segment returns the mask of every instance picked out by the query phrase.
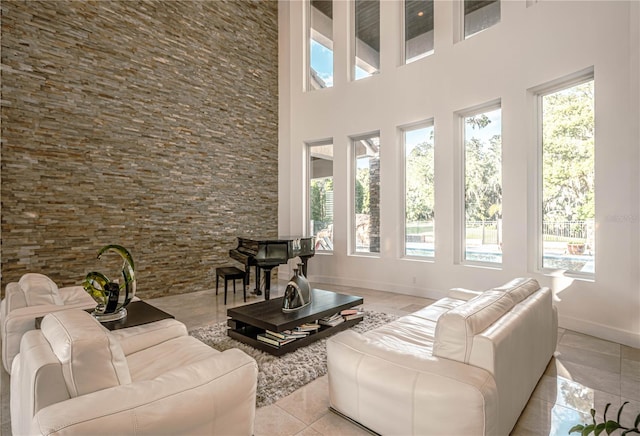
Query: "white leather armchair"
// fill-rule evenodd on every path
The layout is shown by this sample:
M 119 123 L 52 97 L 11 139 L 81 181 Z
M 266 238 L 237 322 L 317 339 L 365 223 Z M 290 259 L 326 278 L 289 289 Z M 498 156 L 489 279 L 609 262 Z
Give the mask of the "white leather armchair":
M 18 282 L 10 282 L 5 289 L 5 296 L 0 305 L 0 334 L 2 341 L 2 360 L 5 370 L 11 374 L 11 365 L 15 356 L 19 351 L 21 338 L 24 333 L 35 328 L 35 319 L 49 313 L 72 308 L 90 309 L 95 307 L 96 303 L 84 290 L 82 286 L 65 287 L 59 288 L 51 279 L 44 275 L 35 273 L 29 273 L 22 276 Z
M 13 434 L 17 436 L 25 434 L 62 435 L 81 434 L 192 435 L 252 435 L 254 426 L 257 374 L 257 365 L 254 359 L 237 349 L 219 352 L 188 335 L 183 323 L 169 319 L 142 326 L 110 332 L 85 311 L 67 310 L 49 314 L 43 319 L 40 330 L 30 331 L 23 336 L 20 354 L 14 359 L 11 380 L 11 417 Z

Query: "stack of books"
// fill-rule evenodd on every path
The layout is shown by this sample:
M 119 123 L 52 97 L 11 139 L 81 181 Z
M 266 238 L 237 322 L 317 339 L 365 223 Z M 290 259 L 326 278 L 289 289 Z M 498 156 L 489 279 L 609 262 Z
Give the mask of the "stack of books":
M 345 320 L 341 313 L 336 313 L 332 315 L 324 317 L 318 320 L 318 323 L 325 326 L 332 327 L 336 326 L 339 324 L 343 323 Z
M 296 332 L 305 332 L 310 333 L 315 332 L 320 329 L 320 325 L 316 322 L 312 322 L 308 323 L 305 323 L 299 326 L 298 326 L 293 330 Z
M 364 310 L 361 308 L 356 308 L 352 309 L 346 309 L 341 311 L 340 314 L 344 319 L 345 320 L 360 319 L 364 317 Z
M 299 332 L 290 330 L 286 330 L 282 332 L 275 332 L 270 330 L 266 330 L 265 333 L 257 334 L 257 340 L 266 343 L 275 347 L 279 347 L 286 344 L 294 341 L 297 339 L 305 337 L 310 333 L 308 332 Z
M 281 346 L 294 341 L 296 339 L 282 339 L 271 335 L 265 332 L 266 333 L 261 333 L 257 335 L 257 340 L 278 348 Z

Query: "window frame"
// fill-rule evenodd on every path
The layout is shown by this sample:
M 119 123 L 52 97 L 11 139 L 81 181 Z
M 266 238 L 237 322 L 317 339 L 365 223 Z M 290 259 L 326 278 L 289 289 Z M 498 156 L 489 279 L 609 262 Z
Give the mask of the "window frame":
M 458 22 L 459 30 L 457 33 L 457 39 L 455 42 L 463 41 L 474 37 L 494 27 L 502 22 L 502 18 L 503 10 L 502 0 L 496 0 L 499 5 L 499 16 L 497 22 L 489 26 L 468 35 L 466 35 L 466 26 L 467 18 L 465 12 L 465 0 L 460 0 L 456 2 L 457 8 L 456 14 L 458 17 Z M 483 8 L 477 9 L 479 10 Z
M 381 253 L 380 248 L 377 252 L 365 251 L 357 251 L 356 201 L 357 156 L 356 143 L 364 139 L 368 139 L 376 136 L 380 142 L 380 131 L 371 131 L 373 132 L 349 136 L 349 224 L 348 237 L 349 241 L 348 245 L 349 251 L 349 255 L 353 256 L 380 257 Z M 379 152 L 378 158 L 380 165 L 380 173 L 382 170 L 382 163 Z M 380 209 L 381 200 L 378 206 Z M 377 218 L 381 219 L 381 215 Z M 380 240 L 382 239 L 380 234 Z
M 401 8 L 401 26 L 402 30 L 401 47 L 401 65 L 408 65 L 416 62 L 426 58 L 435 54 L 435 0 L 431 0 L 433 4 L 432 7 L 434 9 L 433 30 L 432 29 L 433 35 L 432 41 L 433 47 L 430 51 L 424 52 L 418 55 L 413 57 L 410 61 L 407 58 L 407 41 L 406 34 L 407 36 L 406 10 L 406 6 L 407 0 L 400 1 Z
M 435 150 L 436 144 L 435 121 L 433 117 L 415 123 L 399 126 L 398 129 L 401 146 L 399 150 L 401 154 L 399 161 L 401 163 L 402 185 L 401 183 L 402 190 L 401 194 L 402 202 L 401 219 L 403 224 L 401 234 L 401 258 L 420 261 L 430 262 L 434 262 L 436 257 L 435 246 L 435 174 Z M 407 232 L 406 228 L 407 220 L 406 212 L 407 206 L 406 196 L 407 192 L 406 151 L 406 132 L 424 128 L 432 128 L 434 133 L 433 147 L 434 149 L 434 161 L 433 161 L 434 175 L 434 254 L 430 256 L 423 256 L 407 254 L 407 248 L 406 243 Z
M 313 26 L 312 28 L 313 22 L 312 16 L 314 7 L 311 3 L 311 0 L 305 0 L 303 5 L 304 9 L 305 29 L 304 54 L 305 70 L 304 91 L 306 92 L 319 91 L 325 89 L 329 89 L 333 87 L 333 85 L 322 88 L 313 88 L 311 74 L 312 68 L 311 63 L 312 59 L 311 52 L 311 45 Z M 333 68 L 332 75 L 332 79 L 335 80 L 335 50 L 332 50 L 332 64 Z M 335 20 L 332 17 L 331 21 L 332 35 L 335 34 L 334 25 Z M 332 43 L 335 43 L 332 38 Z M 329 0 L 333 2 L 335 0 Z
M 305 212 L 304 216 L 305 224 L 304 228 L 307 235 L 315 237 L 316 235 L 311 226 L 311 218 L 312 214 L 311 209 L 311 178 L 312 174 L 311 165 L 311 160 L 312 156 L 311 149 L 314 147 L 319 147 L 329 145 L 333 146 L 334 160 L 335 163 L 335 144 L 333 138 L 326 138 L 321 140 L 309 141 L 304 142 L 306 158 L 305 193 Z M 334 249 L 329 250 L 321 249 L 314 249 L 318 252 L 329 254 L 333 253 Z M 334 207 L 333 224 L 335 233 L 335 209 Z M 335 173 L 332 177 L 334 185 L 334 193 L 335 191 Z M 334 165 L 332 163 L 332 170 L 335 171 Z M 336 241 L 332 240 L 332 244 Z
M 381 45 L 378 52 L 378 66 L 367 64 L 376 70 L 372 72 L 369 72 L 358 66 L 357 57 L 358 52 L 357 48 L 358 40 L 356 20 L 357 20 L 356 4 L 356 0 L 351 0 L 349 3 L 350 18 L 349 22 L 350 28 L 350 39 L 349 43 L 350 51 L 349 78 L 351 82 L 355 82 L 373 77 L 381 73 Z M 380 46 L 382 42 L 381 35 L 382 28 L 381 15 L 382 0 L 369 0 L 378 2 L 379 6 L 378 25 L 378 43 Z M 367 76 L 363 77 L 357 78 L 357 67 L 367 72 Z M 362 60 L 362 62 L 366 64 L 366 61 Z
M 546 83 L 531 89 L 534 101 L 534 111 L 536 163 L 536 173 L 535 206 L 536 214 L 535 237 L 535 259 L 533 263 L 535 272 L 549 276 L 556 276 L 560 270 L 563 276 L 590 281 L 594 280 L 597 272 L 597 267 L 594 272 L 585 272 L 544 267 L 544 211 L 542 206 L 544 199 L 544 173 L 543 114 L 543 97 L 592 81 L 594 82 L 594 94 L 593 98 L 594 112 L 594 143 L 593 147 L 594 157 L 594 178 L 598 176 L 595 159 L 596 147 L 595 125 L 596 121 L 596 104 L 595 75 L 593 66 L 580 71 Z M 595 199 L 595 185 L 594 187 L 594 201 L 597 206 L 597 199 Z M 596 254 L 594 254 L 594 265 L 596 261 Z M 594 234 L 594 239 L 597 240 L 597 234 Z
M 458 155 L 456 168 L 457 172 L 456 179 L 456 189 L 457 195 L 455 219 L 456 229 L 454 236 L 456 251 L 456 263 L 461 265 L 491 269 L 501 270 L 504 266 L 504 260 L 501 256 L 501 262 L 492 262 L 473 260 L 466 259 L 466 253 L 467 249 L 466 242 L 466 148 L 465 121 L 466 118 L 499 109 L 501 110 L 500 125 L 501 146 L 500 179 L 501 188 L 504 188 L 504 172 L 502 168 L 504 143 L 502 142 L 504 126 L 502 120 L 502 103 L 501 99 L 496 99 L 485 103 L 455 112 L 457 119 L 457 146 Z

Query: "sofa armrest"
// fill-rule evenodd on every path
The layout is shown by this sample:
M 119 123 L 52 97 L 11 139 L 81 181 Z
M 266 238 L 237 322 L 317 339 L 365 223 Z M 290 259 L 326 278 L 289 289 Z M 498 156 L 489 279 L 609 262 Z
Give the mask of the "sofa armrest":
M 69 304 L 84 303 L 89 305 L 93 304 L 94 306 L 97 304 L 90 295 L 86 292 L 82 286 L 72 286 L 70 287 L 59 288 L 58 292 L 65 305 Z
M 27 303 L 26 298 L 19 285 L 17 282 L 11 282 L 6 285 L 5 290 L 5 295 L 2 301 L 3 305 L 2 316 L 4 317 L 13 310 L 18 309 L 23 307 L 27 307 Z
M 119 342 L 126 356 L 175 338 L 189 335 L 184 324 L 174 319 L 165 319 L 160 321 L 124 329 L 113 330 L 111 333 Z
M 447 297 L 467 301 L 483 293 L 481 291 L 471 290 L 462 288 L 453 288 L 449 290 Z
M 236 434 L 249 435 L 253 434 L 257 378 L 257 365 L 254 359 L 237 349 L 231 349 L 178 369 L 167 372 L 155 379 L 137 382 L 95 392 L 55 404 L 40 410 L 32 420 L 32 433 L 48 435 L 94 434 L 98 432 L 107 432 L 111 434 L 182 434 Z
M 95 303 L 92 299 L 92 304 L 81 303 L 62 305 L 49 304 L 25 307 L 13 310 L 2 321 L 2 359 L 5 370 L 9 373 L 11 372 L 11 363 L 13 359 L 20 351 L 20 342 L 22 335 L 28 331 L 35 329 L 35 319 L 57 311 L 72 309 L 89 309 L 95 307 Z
M 333 408 L 378 433 L 389 434 L 494 434 L 498 422 L 497 393 L 495 382 L 491 374 L 482 369 L 454 361 L 429 355 L 395 351 L 389 349 L 352 330 L 347 330 L 327 339 L 327 359 L 329 378 L 330 404 Z

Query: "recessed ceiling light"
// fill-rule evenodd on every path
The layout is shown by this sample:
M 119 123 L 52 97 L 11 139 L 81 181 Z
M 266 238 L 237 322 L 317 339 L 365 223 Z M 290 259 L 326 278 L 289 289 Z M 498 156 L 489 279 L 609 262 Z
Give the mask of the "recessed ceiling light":
M 424 13 L 423 11 L 419 11 L 417 15 L 421 17 L 425 14 Z

